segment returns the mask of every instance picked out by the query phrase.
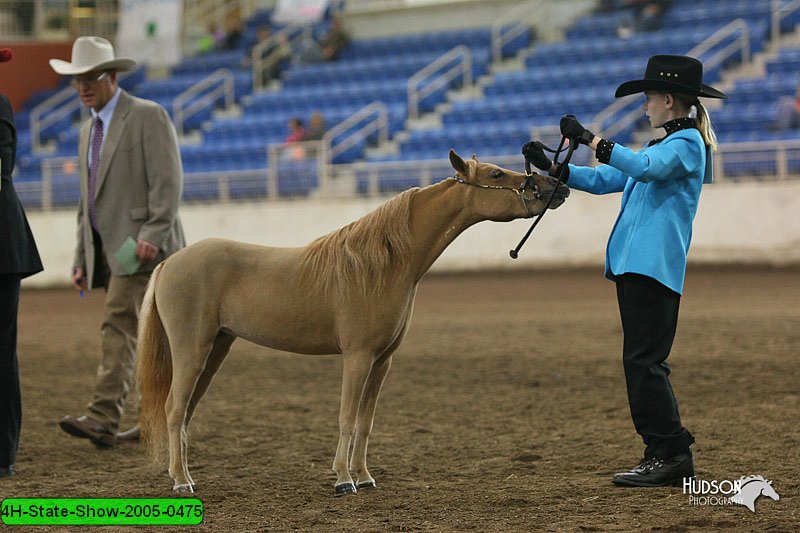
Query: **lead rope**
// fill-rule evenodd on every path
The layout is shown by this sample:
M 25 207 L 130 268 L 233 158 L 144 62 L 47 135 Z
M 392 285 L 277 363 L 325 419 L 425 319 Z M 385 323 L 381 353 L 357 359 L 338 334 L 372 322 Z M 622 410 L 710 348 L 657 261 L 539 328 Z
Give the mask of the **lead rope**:
M 562 178 L 566 168 L 578 143 L 573 140 L 569 143 L 566 155 L 562 164 L 558 168 L 554 177 L 559 181 L 551 192 L 544 210 L 540 213 L 519 243 L 516 248 L 509 251 L 510 257 L 517 260 L 520 250 L 551 205 L 553 199 L 559 187 L 563 182 Z M 547 151 L 555 154 L 553 164 L 558 166 L 558 157 L 563 150 L 563 146 L 566 140 L 568 140 L 563 135 L 556 151 L 541 143 L 541 147 Z M 525 168 L 528 176 L 532 176 L 530 161 L 525 157 Z

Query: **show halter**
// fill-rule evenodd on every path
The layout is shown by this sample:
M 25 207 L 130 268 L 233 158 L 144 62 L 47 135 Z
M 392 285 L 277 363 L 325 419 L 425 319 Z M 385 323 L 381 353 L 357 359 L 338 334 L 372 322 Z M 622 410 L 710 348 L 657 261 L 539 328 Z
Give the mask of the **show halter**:
M 519 198 L 529 218 L 534 216 L 528 208 L 526 201 L 530 201 L 536 199 L 541 199 L 542 196 L 535 182 L 535 176 L 538 174 L 532 174 L 528 172 L 525 179 L 518 188 L 508 187 L 496 185 L 490 185 L 478 184 L 467 181 L 457 175 L 447 178 L 452 179 L 459 183 L 469 185 L 478 188 L 500 190 L 507 190 L 515 192 Z M 526 187 L 530 189 L 533 195 L 532 197 L 525 196 L 525 191 Z
M 558 182 L 551 192 L 545 207 L 540 213 L 519 243 L 516 248 L 509 251 L 511 259 L 517 259 L 520 250 L 551 205 L 553 199 L 559 187 L 563 183 L 562 179 L 566 168 L 578 143 L 575 139 L 570 140 L 566 155 L 562 164 L 558 166 L 555 176 Z M 564 144 L 567 138 L 563 135 L 556 151 L 539 142 L 543 150 L 544 150 L 555 154 L 553 164 L 558 165 L 558 158 L 563 149 Z M 530 179 L 534 175 L 531 170 L 530 162 L 526 156 L 525 161 L 525 170 Z

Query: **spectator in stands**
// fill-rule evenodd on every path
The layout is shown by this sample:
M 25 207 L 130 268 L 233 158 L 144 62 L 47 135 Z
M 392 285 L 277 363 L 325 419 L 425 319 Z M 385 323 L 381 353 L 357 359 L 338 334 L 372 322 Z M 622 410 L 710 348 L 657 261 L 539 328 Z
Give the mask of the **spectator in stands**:
M 617 29 L 617 34 L 621 37 L 626 38 L 631 36 L 636 33 L 656 30 L 661 28 L 661 21 L 665 13 L 671 5 L 672 0 L 622 0 L 622 7 L 626 9 L 627 16 L 625 16 Z
M 318 42 L 311 39 L 307 39 L 301 42 L 298 52 L 298 61 L 305 64 L 336 60 L 339 54 L 347 45 L 350 39 L 349 35 L 345 30 L 339 17 L 333 17 L 328 31 Z
M 157 103 L 133 97 L 118 86 L 117 72 L 134 69 L 136 60 L 116 56 L 110 42 L 100 37 L 80 37 L 73 44 L 71 62 L 51 58 L 50 65 L 56 73 L 71 77 L 81 102 L 90 109 L 91 117 L 81 126 L 78 157 L 81 197 L 78 208 L 77 243 L 72 272 L 72 285 L 82 293 L 93 288 L 105 287 L 104 319 L 101 329 L 101 355 L 92 398 L 85 415 L 79 417 L 65 416 L 59 426 L 70 435 L 88 439 L 98 446 L 113 446 L 119 441 L 138 441 L 138 428 L 117 434 L 126 398 L 132 386 L 139 310 L 151 272 L 159 262 L 184 246 L 183 230 L 177 213 L 182 187 L 182 167 L 176 132 L 165 109 Z
M 606 276 L 615 282 L 623 329 L 623 359 L 630 409 L 635 428 L 645 443 L 644 458 L 628 472 L 618 473 L 612 478 L 615 485 L 650 487 L 672 485 L 695 475 L 691 446 L 695 439 L 681 423 L 677 402 L 668 378 L 670 371 L 666 362 L 675 335 L 692 226 L 703 184 L 712 180 L 712 154 L 717 144 L 709 116 L 698 97 L 725 98 L 723 93 L 702 83 L 703 66 L 697 59 L 687 56 L 657 55 L 649 58 L 644 79 L 624 82 L 616 91 L 616 97 L 645 92 L 644 111 L 653 127 L 666 129 L 666 135 L 652 141 L 639 152 L 594 135 L 572 115 L 562 117 L 560 126 L 563 136 L 590 147 L 601 164 L 597 167 L 568 165 L 566 178 L 570 187 L 596 194 L 622 192 L 622 206 L 607 245 Z M 526 158 L 539 168 L 555 174 L 558 169 L 535 142 L 522 147 Z
M 301 160 L 306 156 L 305 149 L 302 143 L 305 139 L 306 131 L 302 119 L 298 117 L 293 117 L 288 120 L 289 134 L 284 138 L 283 145 L 283 149 L 280 156 L 284 159 Z
M 219 30 L 215 23 L 210 23 L 207 27 L 206 32 L 198 38 L 195 48 L 196 52 L 200 54 L 208 53 L 220 48 L 221 44 L 224 40 L 225 34 Z
M 22 409 L 17 353 L 17 318 L 20 293 L 20 280 L 43 270 L 35 241 L 12 181 L 12 173 L 16 156 L 17 135 L 11 105 L 7 97 L 0 93 L 0 243 L 0 329 L 0 478 L 15 476 L 15 462 L 20 436 Z M 0 48 L 0 62 L 11 60 L 11 50 Z M 11 73 L 5 72 L 6 78 Z
M 219 49 L 224 50 L 235 50 L 240 46 L 243 36 L 243 25 L 241 20 L 237 17 L 231 17 L 228 22 L 224 38 L 219 45 Z
M 780 99 L 778 105 L 778 111 L 774 129 L 778 131 L 783 131 L 800 128 L 800 86 L 798 86 L 796 93 L 794 97 L 789 96 L 785 96 Z
M 305 134 L 305 130 L 303 124 L 302 119 L 298 117 L 293 117 L 288 120 L 289 133 L 284 140 L 284 145 L 292 144 L 304 140 Z
M 303 137 L 303 141 L 321 141 L 325 133 L 326 129 L 324 118 L 320 111 L 316 111 L 310 116 L 308 128 L 305 131 Z M 305 157 L 317 157 L 319 145 L 311 142 L 305 147 Z
M 263 63 L 261 75 L 263 84 L 272 79 L 276 79 L 280 77 L 280 73 L 287 61 L 291 58 L 292 50 L 288 40 L 285 34 L 279 34 L 273 38 L 273 34 L 268 26 L 265 25 L 258 28 L 256 34 L 257 41 L 246 55 L 241 59 L 241 66 L 249 69 L 252 65 L 252 56 L 254 51 L 260 48 L 259 56 Z
M 310 141 L 321 140 L 326 130 L 324 118 L 321 112 L 315 111 L 311 116 L 309 120 L 309 126 L 304 135 L 303 140 L 306 141 Z

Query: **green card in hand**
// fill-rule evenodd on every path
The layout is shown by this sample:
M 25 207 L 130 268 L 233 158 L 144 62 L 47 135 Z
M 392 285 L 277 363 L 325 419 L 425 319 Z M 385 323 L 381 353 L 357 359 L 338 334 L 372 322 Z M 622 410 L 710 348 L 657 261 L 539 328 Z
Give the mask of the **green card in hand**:
M 136 255 L 136 242 L 130 235 L 113 255 L 127 274 L 131 275 L 137 271 L 140 265 L 140 262 Z

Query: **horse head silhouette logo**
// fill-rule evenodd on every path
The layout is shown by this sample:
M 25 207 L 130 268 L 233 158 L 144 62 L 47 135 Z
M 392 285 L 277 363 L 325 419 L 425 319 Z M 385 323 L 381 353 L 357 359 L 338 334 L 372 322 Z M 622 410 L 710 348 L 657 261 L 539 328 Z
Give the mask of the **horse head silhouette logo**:
M 730 497 L 730 501 L 737 504 L 746 506 L 751 512 L 755 513 L 755 500 L 762 495 L 766 496 L 776 501 L 781 499 L 772 486 L 772 481 L 766 480 L 760 475 L 756 476 L 744 476 L 739 479 L 740 489 L 735 494 Z

